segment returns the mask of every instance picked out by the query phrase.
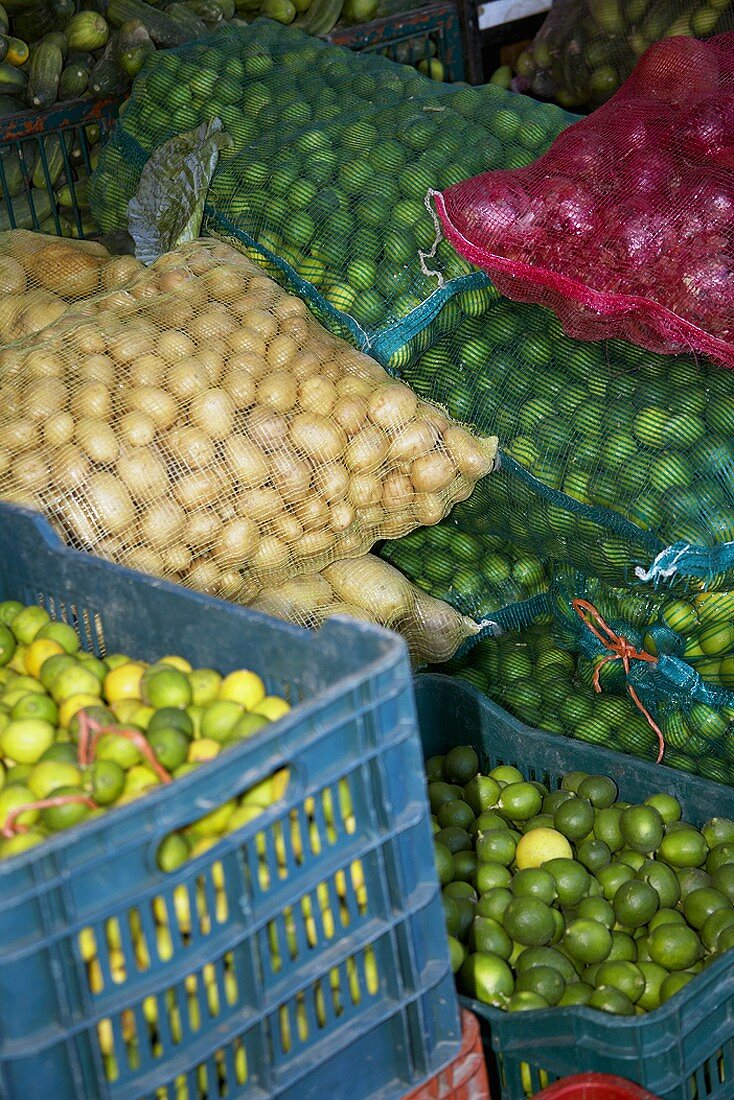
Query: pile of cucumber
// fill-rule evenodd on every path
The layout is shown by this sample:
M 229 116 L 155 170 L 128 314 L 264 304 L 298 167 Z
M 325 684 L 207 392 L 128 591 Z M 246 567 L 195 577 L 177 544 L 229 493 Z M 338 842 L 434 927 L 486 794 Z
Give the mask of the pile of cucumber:
M 56 103 L 87 97 L 102 99 L 124 95 L 149 55 L 157 49 L 171 48 L 208 34 L 224 23 L 245 23 L 261 15 L 285 24 L 293 23 L 305 32 L 316 36 L 329 33 L 340 19 L 348 23 L 362 23 L 375 17 L 379 0 L 175 0 L 160 6 L 141 0 L 81 0 L 14 0 L 0 4 L 0 118 L 26 110 L 44 110 Z

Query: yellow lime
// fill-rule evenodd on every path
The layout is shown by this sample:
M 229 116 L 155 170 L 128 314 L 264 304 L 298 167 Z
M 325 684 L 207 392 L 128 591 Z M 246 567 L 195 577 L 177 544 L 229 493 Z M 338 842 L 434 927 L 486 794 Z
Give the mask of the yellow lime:
M 139 750 L 131 740 L 118 734 L 110 732 L 103 735 L 98 741 L 95 754 L 96 760 L 111 760 L 127 771 L 141 761 L 141 755 Z
M 100 707 L 102 703 L 101 697 L 90 693 L 73 694 L 61 704 L 58 710 L 58 724 L 61 728 L 68 729 L 73 718 L 77 715 L 80 710 L 95 707 Z
M 192 666 L 190 662 L 181 656 L 175 655 L 168 655 L 161 658 L 157 663 L 160 665 L 166 665 L 188 674 L 192 671 Z
M 50 691 L 57 675 L 66 669 L 76 667 L 77 661 L 74 656 L 64 653 L 50 656 L 43 663 L 40 670 L 39 678 L 41 684 L 46 691 Z
M 221 675 L 213 669 L 203 668 L 196 669 L 189 673 L 188 678 L 191 689 L 192 703 L 197 706 L 204 707 L 218 699 L 219 688 L 222 681 Z
M 219 742 L 225 741 L 230 736 L 235 725 L 245 712 L 244 708 L 238 703 L 232 700 L 218 700 L 204 709 L 201 720 L 201 737 L 205 739 L 212 739 Z
M 54 741 L 54 726 L 50 723 L 41 719 L 24 719 L 17 721 L 11 721 L 0 734 L 0 750 L 5 757 L 21 764 L 35 764 Z
M 18 601 L 10 600 L 0 601 L 0 624 L 9 625 L 18 614 L 23 609 L 24 605 Z
M 245 713 L 236 723 L 231 732 L 228 738 L 228 742 L 235 742 L 247 739 L 255 734 L 261 728 L 269 724 L 268 720 L 265 716 L 255 713 Z
M 251 710 L 263 701 L 266 697 L 266 689 L 262 680 L 256 673 L 244 669 L 233 672 L 226 676 L 219 686 L 218 699 L 236 702 L 247 710 Z
M 6 666 L 8 668 L 21 673 L 25 673 L 25 663 L 24 659 L 25 651 L 27 646 L 18 644 Z
M 169 873 L 174 871 L 190 858 L 190 846 L 187 840 L 179 833 L 172 833 L 161 842 L 156 853 L 156 859 L 158 867 L 165 872 Z
M 131 712 L 129 722 L 142 730 L 147 730 L 150 722 L 156 712 L 153 707 L 141 704 L 136 706 Z
M 290 704 L 280 697 L 274 696 L 266 696 L 262 701 L 252 708 L 251 713 L 262 715 L 272 722 L 274 722 L 288 713 L 291 709 Z
M 29 693 L 17 701 L 12 708 L 10 716 L 12 720 L 20 720 L 26 718 L 42 718 L 53 725 L 57 725 L 58 711 L 56 705 L 49 696 L 33 693 Z
M 72 764 L 61 761 L 41 760 L 33 768 L 28 778 L 27 784 L 35 799 L 42 800 L 58 788 L 68 786 L 77 786 L 81 784 L 82 778 L 79 768 Z
M 515 861 L 518 869 L 538 867 L 551 860 L 559 858 L 572 859 L 573 853 L 570 843 L 563 835 L 554 829 L 546 828 L 538 828 L 524 834 L 518 842 L 515 854 Z
M 10 813 L 37 800 L 26 785 L 19 783 L 7 785 L 0 793 L 0 827 L 5 825 Z M 37 822 L 40 815 L 39 809 L 28 809 L 13 819 L 22 826 L 31 826 Z
M 128 795 L 134 792 L 138 792 L 152 788 L 160 785 L 160 780 L 154 771 L 146 764 L 135 764 L 128 770 L 123 793 Z
M 141 681 L 146 669 L 142 663 L 127 660 L 123 663 L 113 667 L 108 657 L 108 665 L 112 670 L 106 674 L 103 685 L 103 694 L 109 703 L 114 703 L 124 699 L 141 699 Z
M 110 709 L 117 723 L 124 725 L 128 725 L 132 724 L 132 718 L 138 711 L 141 705 L 139 700 L 134 698 L 123 698 L 111 704 Z
M 464 992 L 482 1002 L 503 1007 L 514 991 L 514 979 L 508 963 L 500 956 L 490 953 L 476 953 L 469 956 L 462 965 L 459 972 L 459 981 Z
M 215 758 L 221 750 L 222 746 L 218 741 L 210 738 L 202 737 L 189 743 L 188 754 L 188 761 L 192 762 L 196 761 L 201 762 Z
M 43 664 L 51 656 L 63 654 L 65 650 L 58 642 L 47 638 L 38 638 L 27 647 L 24 656 L 24 663 L 26 671 L 35 678 L 39 678 Z M 0 636 L 0 646 L 2 641 Z
M 50 693 L 55 702 L 59 705 L 76 695 L 89 695 L 98 696 L 100 688 L 99 680 L 95 674 L 77 663 L 74 667 L 66 668 L 55 677 L 51 688 Z

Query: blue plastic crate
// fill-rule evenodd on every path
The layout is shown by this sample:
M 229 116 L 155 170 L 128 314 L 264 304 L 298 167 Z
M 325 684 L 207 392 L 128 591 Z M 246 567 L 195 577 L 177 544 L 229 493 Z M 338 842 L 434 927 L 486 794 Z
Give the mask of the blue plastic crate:
M 491 1093 L 498 1100 L 525 1100 L 550 1082 L 585 1071 L 617 1075 L 642 1085 L 662 1100 L 732 1100 L 734 1096 L 734 951 L 709 966 L 667 1003 L 645 1016 L 617 1017 L 579 1006 L 510 1014 L 467 998 L 460 998 L 480 1018 L 488 1060 Z M 734 817 L 734 789 L 607 749 L 535 730 L 522 724 L 468 683 L 444 676 L 428 675 L 417 677 L 416 696 L 425 757 L 445 752 L 455 745 L 472 744 L 478 753 L 482 770 L 504 763 L 519 767 L 527 778 L 557 788 L 564 773 L 576 770 L 612 776 L 625 799 L 638 802 L 656 791 L 667 791 L 680 799 L 684 818 L 699 826 L 715 815 Z
M 398 637 L 364 624 L 334 621 L 315 634 L 64 548 L 43 520 L 26 511 L 2 505 L 0 509 L 0 596 L 43 603 L 54 616 L 77 626 L 88 649 L 98 654 L 119 650 L 149 660 L 171 651 L 224 673 L 243 666 L 258 670 L 270 689 L 298 704 L 284 719 L 177 782 L 0 864 L 0 1096 L 5 1100 L 202 1100 L 249 1098 L 398 1097 L 446 1064 L 460 1048 L 460 1028 L 433 859 L 407 650 Z M 157 869 L 155 855 L 160 839 L 286 765 L 292 776 L 285 797 L 257 820 L 169 875 Z M 78 940 L 82 930 L 87 941 L 93 934 L 99 969 L 94 993 Z M 171 944 L 163 951 L 156 938 L 153 913 L 163 905 L 168 916 Z M 348 832 L 337 794 L 340 779 L 348 784 L 356 826 Z M 176 886 L 185 892 L 190 915 L 188 935 L 173 903 Z M 206 995 L 203 968 L 215 976 L 218 1005 Z M 116 1056 L 118 1079 L 108 1082 L 102 1054 Z M 257 844 L 266 857 L 270 882 L 261 880 Z M 154 1005 L 157 1017 L 155 1047 L 147 1020 Z M 303 804 L 308 798 L 315 824 L 310 833 Z M 285 936 L 286 909 L 290 909 L 291 941 Z

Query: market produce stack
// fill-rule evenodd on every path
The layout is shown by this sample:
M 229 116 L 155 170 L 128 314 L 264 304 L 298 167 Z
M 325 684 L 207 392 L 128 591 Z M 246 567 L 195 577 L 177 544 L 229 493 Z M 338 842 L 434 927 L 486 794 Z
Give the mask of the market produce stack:
M 582 341 L 567 335 L 550 309 L 502 298 L 485 275 L 440 239 L 423 201 L 428 190 L 446 189 L 481 169 L 520 171 L 546 149 L 574 117 L 495 88 L 438 88 L 413 71 L 301 40 L 293 31 L 255 25 L 248 30 L 223 33 L 216 53 L 187 47 L 147 67 L 95 177 L 92 200 L 105 230 L 119 229 L 145 163 L 175 131 L 220 118 L 234 145 L 219 161 L 207 199 L 206 232 L 222 235 L 302 297 L 324 323 L 395 372 L 419 397 L 435 401 L 460 420 L 501 436 L 501 468 L 437 526 L 387 544 L 382 554 L 429 594 L 447 601 L 486 631 L 519 627 L 553 607 L 559 618 L 558 641 L 596 661 L 618 652 L 620 639 L 636 640 L 631 619 L 647 622 L 632 662 L 631 683 L 660 735 L 693 766 L 705 737 L 718 762 L 728 734 L 729 672 L 728 592 L 732 587 L 734 500 L 727 472 L 734 461 L 734 398 L 730 373 L 699 356 L 653 352 L 621 340 Z M 601 641 L 592 631 L 594 615 L 572 601 L 611 603 L 599 585 L 627 591 L 630 597 Z M 654 629 L 665 605 L 682 599 L 688 609 L 667 611 L 663 630 Z M 225 73 L 237 77 L 238 99 L 229 103 Z M 177 106 L 166 122 L 162 107 L 173 95 Z M 616 692 L 626 695 L 628 678 L 617 675 Z M 145 96 L 161 110 L 147 111 Z

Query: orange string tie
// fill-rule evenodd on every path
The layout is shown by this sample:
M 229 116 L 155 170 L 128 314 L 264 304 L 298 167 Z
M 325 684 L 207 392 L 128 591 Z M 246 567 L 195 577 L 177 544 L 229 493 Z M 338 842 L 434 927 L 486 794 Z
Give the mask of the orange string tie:
M 17 820 L 23 813 L 36 809 L 40 810 L 45 808 L 61 806 L 69 804 L 80 803 L 86 805 L 92 809 L 98 809 L 97 803 L 88 796 L 81 794 L 67 794 L 54 796 L 44 799 L 29 802 L 13 809 L 8 813 L 0 833 L 4 838 L 9 839 L 15 835 L 24 833 L 28 831 L 28 827 L 22 824 Z
M 101 738 L 106 734 L 113 734 L 124 738 L 132 742 L 163 784 L 172 783 L 172 776 L 158 760 L 145 736 L 138 729 L 129 727 L 101 726 L 93 721 L 92 725 L 93 735 L 88 746 L 88 764 L 94 763 L 96 748 Z
M 653 664 L 657 663 L 656 658 L 644 651 L 638 650 L 625 638 L 617 634 L 606 622 L 593 604 L 584 599 L 574 598 L 571 602 L 574 610 L 584 624 L 605 647 L 609 652 L 596 666 L 593 678 L 595 692 L 601 693 L 600 674 L 601 670 L 609 661 L 621 660 L 626 673 L 630 673 L 630 663 L 632 659 L 645 661 Z M 627 690 L 634 703 L 645 717 L 657 737 L 659 748 L 656 762 L 661 763 L 666 745 L 663 733 L 641 701 L 633 686 L 627 683 Z

